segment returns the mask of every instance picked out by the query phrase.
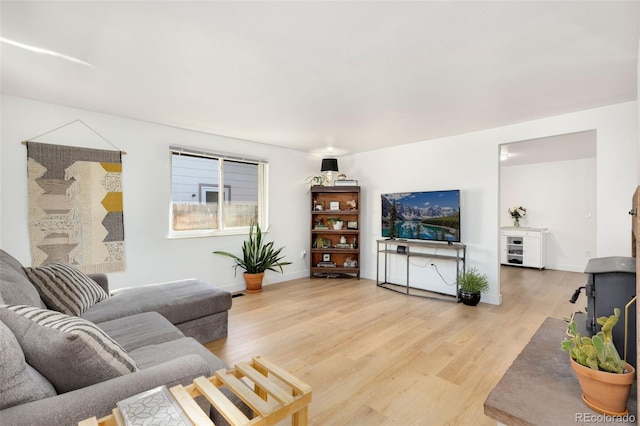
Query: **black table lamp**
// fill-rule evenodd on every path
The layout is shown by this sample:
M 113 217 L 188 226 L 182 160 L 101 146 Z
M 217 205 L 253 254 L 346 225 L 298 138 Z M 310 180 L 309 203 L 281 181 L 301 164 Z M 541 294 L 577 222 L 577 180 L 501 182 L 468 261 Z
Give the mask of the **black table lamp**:
M 322 161 L 321 172 L 325 174 L 327 184 L 332 185 L 333 183 L 333 175 L 332 177 L 333 172 L 338 172 L 338 160 L 335 158 L 324 158 Z
M 339 171 L 338 166 L 338 160 L 335 158 L 326 158 L 322 160 L 321 171 L 322 172 L 335 172 Z

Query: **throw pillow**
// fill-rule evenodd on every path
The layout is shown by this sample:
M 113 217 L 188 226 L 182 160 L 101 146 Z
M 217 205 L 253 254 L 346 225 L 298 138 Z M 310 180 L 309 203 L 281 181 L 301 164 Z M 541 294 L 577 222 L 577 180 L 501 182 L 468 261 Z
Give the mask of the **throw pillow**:
M 23 266 L 14 258 L 6 252 L 0 249 L 0 296 L 5 304 L 25 304 L 45 308 L 45 306 L 35 286 L 31 283 L 23 269 Z
M 0 320 L 10 328 L 20 344 L 27 362 L 48 379 L 59 393 L 67 392 L 127 374 L 137 370 L 135 362 L 121 346 L 94 324 L 81 318 L 69 316 L 58 312 L 22 305 L 0 305 Z
M 4 323 L 0 321 L 0 364 L 3 368 L 0 368 L 0 410 L 21 404 L 53 396 L 56 395 L 55 389 L 48 381 L 44 380 L 38 372 L 26 364 L 25 358 L 22 350 L 15 336 L 11 331 Z
M 109 297 L 102 287 L 85 274 L 67 263 L 60 261 L 55 262 L 39 267 L 24 267 L 27 276 L 37 289 L 46 306 L 50 309 L 56 310 L 69 315 L 78 316 L 95 304 Z

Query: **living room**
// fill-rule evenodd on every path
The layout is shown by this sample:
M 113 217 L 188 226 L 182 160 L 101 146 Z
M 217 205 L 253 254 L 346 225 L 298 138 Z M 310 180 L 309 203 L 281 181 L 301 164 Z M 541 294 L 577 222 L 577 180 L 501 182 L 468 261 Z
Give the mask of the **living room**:
M 37 86 L 42 95 L 37 98 L 17 84 L 3 84 L 1 102 L 2 117 L 0 171 L 2 190 L 0 196 L 0 246 L 26 265 L 30 264 L 28 218 L 26 149 L 20 142 L 35 138 L 38 142 L 112 150 L 110 143 L 127 154 L 123 157 L 123 170 L 126 271 L 108 274 L 112 289 L 193 277 L 232 292 L 244 290 L 241 274 L 235 275 L 229 260 L 212 254 L 214 250 L 238 252 L 246 235 L 229 235 L 206 238 L 170 238 L 171 160 L 169 147 L 174 144 L 267 159 L 269 164 L 268 237 L 284 248 L 285 258 L 293 263 L 284 269 L 284 274 L 268 273 L 266 279 L 267 288 L 278 289 L 270 285 L 309 277 L 309 261 L 300 254 L 309 248 L 309 199 L 306 177 L 320 173 L 321 158 L 330 155 L 254 141 L 233 135 L 223 136 L 181 123 L 155 121 L 131 117 L 117 110 L 96 110 L 86 99 L 110 96 L 98 88 L 92 93 L 78 93 L 75 104 L 53 102 L 58 89 L 51 85 Z M 580 100 L 564 113 L 535 115 L 518 122 L 502 122 L 491 127 L 467 128 L 461 118 L 460 131 L 369 150 L 336 154 L 341 172 L 358 181 L 362 189 L 360 235 L 362 281 L 353 281 L 353 285 L 373 285 L 376 275 L 376 240 L 380 238 L 380 193 L 399 191 L 460 189 L 463 211 L 461 222 L 463 244 L 467 245 L 467 263 L 487 274 L 491 288 L 481 299 L 490 308 L 514 309 L 503 305 L 499 259 L 499 228 L 508 224 L 500 205 L 500 145 L 593 130 L 597 136 L 596 213 L 596 246 L 594 256 L 631 256 L 630 221 L 631 196 L 638 184 L 639 150 L 638 76 L 636 71 L 632 96 L 625 94 L 612 101 L 584 107 Z M 498 103 L 489 97 L 486 101 L 498 116 L 513 106 Z M 636 70 L 638 65 L 637 26 L 640 20 L 636 13 L 636 50 L 633 54 Z M 28 55 L 11 51 L 14 47 L 3 44 L 3 55 Z M 9 16 L 3 12 L 3 35 L 7 31 Z M 51 58 L 41 59 L 36 64 L 44 70 Z M 3 80 L 15 82 L 15 76 L 4 71 Z M 149 93 L 150 99 L 162 99 L 162 93 Z M 464 107 L 451 106 L 464 117 Z M 77 120 L 87 124 L 78 123 L 50 131 Z

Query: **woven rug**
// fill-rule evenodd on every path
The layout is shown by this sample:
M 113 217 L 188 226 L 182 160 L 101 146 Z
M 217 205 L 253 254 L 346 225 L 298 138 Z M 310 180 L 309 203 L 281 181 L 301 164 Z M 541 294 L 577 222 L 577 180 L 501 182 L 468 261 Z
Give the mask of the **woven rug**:
M 61 260 L 69 263 L 86 273 L 123 271 L 124 267 L 124 238 L 122 188 L 122 169 L 121 152 L 29 142 L 27 146 L 29 217 L 29 231 L 33 267 L 56 260 Z

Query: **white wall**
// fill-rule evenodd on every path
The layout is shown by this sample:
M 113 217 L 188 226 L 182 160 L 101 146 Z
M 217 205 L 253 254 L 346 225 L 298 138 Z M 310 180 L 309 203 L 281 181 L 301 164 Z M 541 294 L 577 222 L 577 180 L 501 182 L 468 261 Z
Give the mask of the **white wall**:
M 21 142 L 79 118 L 127 154 L 123 158 L 123 170 L 126 272 L 109 274 L 113 288 L 194 277 L 234 291 L 244 288 L 242 273 L 235 277 L 229 259 L 213 255 L 212 250 L 225 250 L 239 253 L 244 236 L 233 236 L 181 239 L 168 239 L 171 165 L 168 146 L 176 144 L 242 154 L 268 159 L 270 164 L 269 186 L 270 190 L 269 208 L 270 236 L 278 246 L 287 246 L 283 253 L 295 264 L 285 267 L 285 275 L 269 272 L 266 277 L 266 284 L 308 275 L 308 267 L 299 254 L 309 248 L 308 217 L 308 200 L 304 179 L 319 167 L 319 160 L 301 152 L 230 138 L 196 132 L 28 100 L 3 94 L 0 102 L 2 123 L 0 151 L 0 246 L 26 264 L 30 264 L 27 216 L 26 148 Z M 104 149 L 114 148 L 81 124 L 77 123 L 36 139 L 40 142 Z
M 485 302 L 500 303 L 499 276 L 499 150 L 500 144 L 588 130 L 597 129 L 597 167 L 596 256 L 630 255 L 630 222 L 628 214 L 630 200 L 638 180 L 638 124 L 637 101 L 626 103 L 461 135 L 346 156 L 340 159 L 340 169 L 350 177 L 358 179 L 362 188 L 362 211 L 361 259 L 362 277 L 376 279 L 376 239 L 380 238 L 380 193 L 391 192 L 429 190 L 460 189 L 462 206 L 461 231 L 463 241 L 468 245 L 468 265 L 477 267 L 489 277 L 492 289 L 482 298 Z
M 26 174 L 26 150 L 19 142 L 76 119 L 81 119 L 128 154 L 124 158 L 125 236 L 128 268 L 125 273 L 110 274 L 115 288 L 193 276 L 232 289 L 243 288 L 241 276 L 234 278 L 228 260 L 211 255 L 212 250 L 239 250 L 243 236 L 236 236 L 167 240 L 170 188 L 169 145 L 176 144 L 249 154 L 270 159 L 270 209 L 271 236 L 280 245 L 285 245 L 288 259 L 296 263 L 286 268 L 285 276 L 271 273 L 267 277 L 267 283 L 308 275 L 308 265 L 300 257 L 300 252 L 309 248 L 309 204 L 304 181 L 307 176 L 317 174 L 319 160 L 303 153 L 245 141 L 194 132 L 3 95 L 1 105 L 2 122 L 0 162 L 1 204 L 0 246 L 28 265 L 30 260 L 27 229 Z M 361 183 L 362 193 L 361 276 L 375 280 L 376 241 L 380 236 L 380 194 L 384 192 L 454 189 L 462 189 L 462 238 L 468 246 L 468 265 L 477 267 L 489 276 L 492 288 L 482 299 L 490 303 L 500 303 L 498 256 L 499 250 L 499 144 L 593 129 L 597 129 L 597 167 L 596 256 L 630 255 L 630 235 L 629 202 L 638 181 L 638 110 L 635 101 L 606 107 L 477 132 L 340 157 L 340 170 Z M 99 138 L 77 124 L 38 139 L 42 142 L 110 148 Z
M 553 269 L 583 272 L 589 259 L 596 253 L 596 216 L 597 202 L 594 196 L 596 192 L 596 158 L 567 161 L 560 161 L 500 167 L 500 218 L 501 226 L 513 226 L 513 222 L 507 211 L 509 207 L 521 205 L 527 208 L 527 214 L 520 225 L 524 226 L 548 229 L 546 249 L 546 268 Z

